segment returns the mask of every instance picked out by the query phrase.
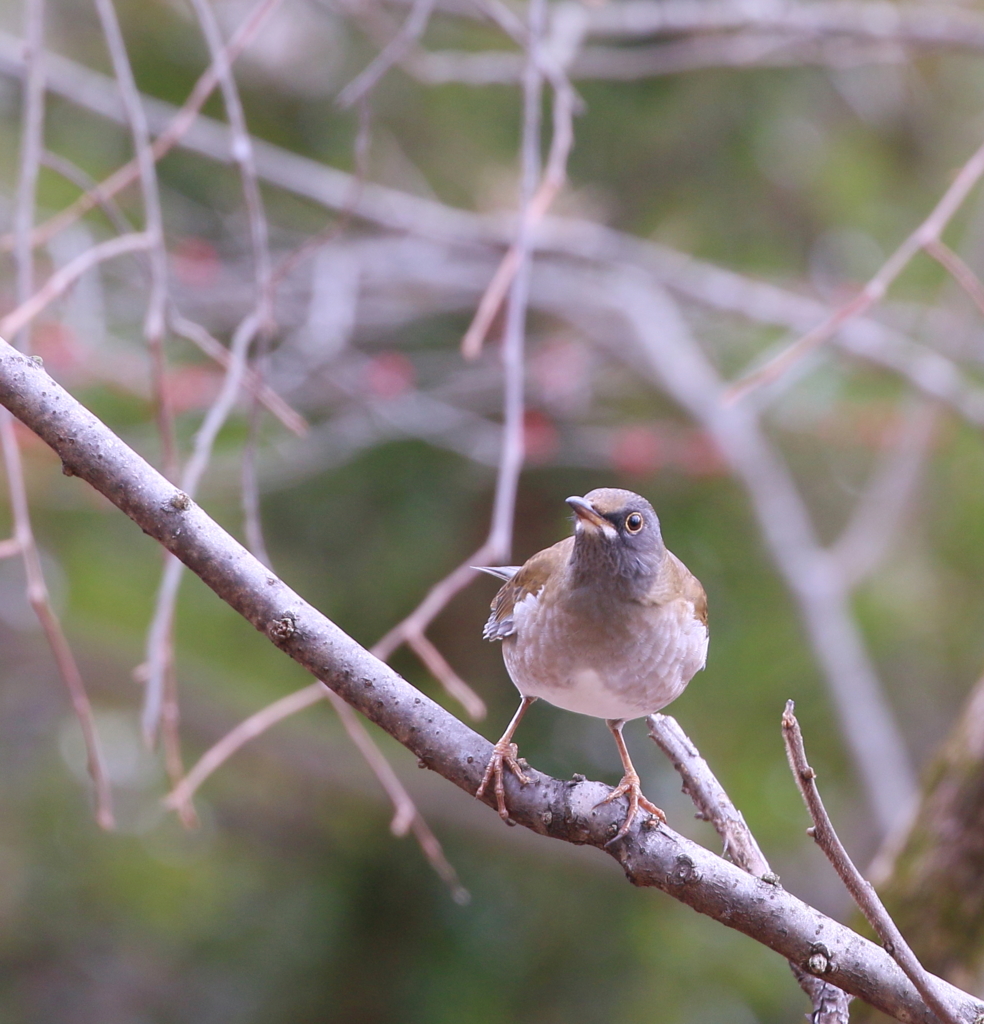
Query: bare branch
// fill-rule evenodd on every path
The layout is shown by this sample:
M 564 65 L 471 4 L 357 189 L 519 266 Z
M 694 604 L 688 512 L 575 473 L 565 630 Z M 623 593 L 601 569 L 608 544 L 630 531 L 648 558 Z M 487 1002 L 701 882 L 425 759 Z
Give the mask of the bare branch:
M 984 145 L 981 145 L 963 166 L 931 213 L 889 258 L 856 297 L 832 313 L 821 323 L 769 360 L 764 366 L 747 374 L 731 385 L 725 397 L 733 402 L 755 389 L 776 380 L 806 355 L 831 338 L 845 323 L 863 313 L 883 298 L 889 287 L 919 251 L 940 238 L 943 231 L 984 172 Z

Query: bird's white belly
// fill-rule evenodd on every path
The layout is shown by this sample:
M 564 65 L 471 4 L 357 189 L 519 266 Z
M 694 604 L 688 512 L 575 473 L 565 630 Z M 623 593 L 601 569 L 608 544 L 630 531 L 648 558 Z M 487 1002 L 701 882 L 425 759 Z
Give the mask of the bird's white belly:
M 650 713 L 649 709 L 640 706 L 639 701 L 630 697 L 631 690 L 626 691 L 610 686 L 596 669 L 584 667 L 573 671 L 565 684 L 557 686 L 542 685 L 534 681 L 527 695 L 540 697 L 561 708 L 578 713 L 605 719 L 633 719 Z M 672 697 L 664 702 L 669 703 Z

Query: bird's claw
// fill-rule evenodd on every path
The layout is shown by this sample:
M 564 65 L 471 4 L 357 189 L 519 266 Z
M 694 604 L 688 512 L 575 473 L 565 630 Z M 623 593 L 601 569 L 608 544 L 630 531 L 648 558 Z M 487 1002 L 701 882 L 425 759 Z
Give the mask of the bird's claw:
M 595 805 L 595 809 L 611 802 L 626 794 L 629 806 L 627 814 L 621 826 L 614 836 L 605 843 L 606 847 L 616 842 L 627 834 L 640 808 L 654 816 L 658 822 L 666 822 L 666 814 L 642 793 L 639 776 L 634 772 L 627 772 L 617 787 Z
M 518 759 L 518 748 L 515 743 L 499 741 L 495 746 L 484 773 L 483 778 L 475 794 L 478 799 L 484 795 L 490 781 L 494 780 L 494 790 L 499 815 L 506 823 L 511 819 L 505 801 L 505 791 L 503 773 L 503 766 L 507 767 L 523 786 L 532 781 L 523 771 Z

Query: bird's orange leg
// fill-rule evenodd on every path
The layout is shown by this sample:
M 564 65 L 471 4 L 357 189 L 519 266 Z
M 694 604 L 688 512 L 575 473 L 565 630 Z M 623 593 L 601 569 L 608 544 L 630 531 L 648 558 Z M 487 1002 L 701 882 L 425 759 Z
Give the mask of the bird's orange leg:
M 521 703 L 500 740 L 496 743 L 481 782 L 476 792 L 477 799 L 482 797 L 490 781 L 494 778 L 494 788 L 499 816 L 505 821 L 509 821 L 509 813 L 505 803 L 505 793 L 503 777 L 503 766 L 507 767 L 523 785 L 527 784 L 530 780 L 523 772 L 518 762 L 518 747 L 512 741 L 512 737 L 526 711 L 537 698 L 524 696 Z
M 611 731 L 617 744 L 624 771 L 623 778 L 618 786 L 596 806 L 600 806 L 611 802 L 623 795 L 627 796 L 629 807 L 625 820 L 615 836 L 605 844 L 607 846 L 626 835 L 640 807 L 656 817 L 657 821 L 664 822 L 666 817 L 663 811 L 644 796 L 641 790 L 640 779 L 633 765 L 622 734 L 625 720 L 607 720 L 607 724 Z

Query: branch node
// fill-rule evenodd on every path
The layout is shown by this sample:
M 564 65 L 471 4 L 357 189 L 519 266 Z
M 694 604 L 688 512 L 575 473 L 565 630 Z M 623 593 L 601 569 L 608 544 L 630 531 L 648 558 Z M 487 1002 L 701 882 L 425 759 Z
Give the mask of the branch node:
M 285 642 L 292 638 L 296 632 L 296 619 L 292 613 L 286 612 L 282 617 L 271 622 L 268 627 L 268 633 L 271 639 L 276 643 L 280 644 Z
M 689 856 L 683 854 L 678 857 L 672 870 L 667 877 L 671 884 L 685 885 L 700 881 L 701 875 L 694 862 Z
M 172 511 L 181 512 L 188 511 L 192 505 L 192 499 L 184 492 L 177 489 L 171 496 L 167 504 L 167 508 Z

